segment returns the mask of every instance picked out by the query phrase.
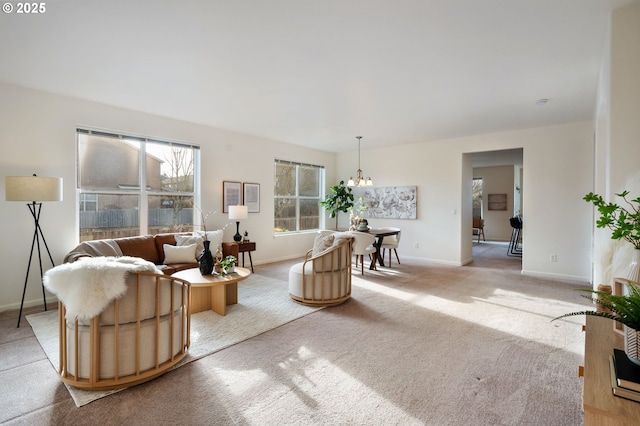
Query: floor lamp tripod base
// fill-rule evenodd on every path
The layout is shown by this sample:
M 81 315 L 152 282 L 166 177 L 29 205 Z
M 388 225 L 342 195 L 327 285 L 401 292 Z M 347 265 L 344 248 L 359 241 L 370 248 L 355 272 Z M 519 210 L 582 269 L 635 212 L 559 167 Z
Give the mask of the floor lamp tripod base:
M 39 224 L 39 220 L 42 204 L 34 202 L 27 205 L 34 220 L 34 231 L 31 248 L 26 273 L 20 309 L 17 326 L 19 328 L 21 320 L 24 303 L 30 270 L 34 252 L 34 249 L 37 245 L 38 263 L 39 261 L 40 274 L 44 307 L 45 312 L 47 309 L 46 298 L 44 285 L 42 281 L 43 275 L 43 271 L 41 249 L 40 241 L 41 239 L 53 267 L 55 266 L 54 262 Z

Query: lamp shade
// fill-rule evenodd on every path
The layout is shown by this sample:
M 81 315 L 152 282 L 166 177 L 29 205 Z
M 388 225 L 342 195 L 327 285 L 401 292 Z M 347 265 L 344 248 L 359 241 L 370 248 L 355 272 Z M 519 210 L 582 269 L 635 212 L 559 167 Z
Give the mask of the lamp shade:
M 246 219 L 248 216 L 248 207 L 243 205 L 237 205 L 235 206 L 229 206 L 229 219 L 231 220 L 235 220 Z
M 54 177 L 41 177 L 34 175 L 32 176 L 5 176 L 5 183 L 6 201 L 31 201 L 35 202 L 50 201 L 63 201 L 63 179 Z

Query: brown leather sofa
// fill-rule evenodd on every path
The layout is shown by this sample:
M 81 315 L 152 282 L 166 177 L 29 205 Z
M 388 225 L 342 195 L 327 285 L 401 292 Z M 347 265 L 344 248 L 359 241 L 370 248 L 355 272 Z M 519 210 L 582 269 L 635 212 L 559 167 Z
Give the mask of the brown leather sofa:
M 138 257 L 152 262 L 160 267 L 165 275 L 170 275 L 181 270 L 198 267 L 197 262 L 189 263 L 175 263 L 164 265 L 165 256 L 164 249 L 164 244 L 176 245 L 176 240 L 175 235 L 192 235 L 189 233 L 164 233 L 162 234 L 126 237 L 109 240 L 88 241 L 80 244 L 65 257 L 64 262 L 74 262 L 78 257 L 89 256 L 116 256 L 120 255 L 125 256 Z M 237 244 L 221 243 L 224 256 L 232 255 L 238 258 L 238 248 Z M 212 247 L 214 254 L 216 248 Z

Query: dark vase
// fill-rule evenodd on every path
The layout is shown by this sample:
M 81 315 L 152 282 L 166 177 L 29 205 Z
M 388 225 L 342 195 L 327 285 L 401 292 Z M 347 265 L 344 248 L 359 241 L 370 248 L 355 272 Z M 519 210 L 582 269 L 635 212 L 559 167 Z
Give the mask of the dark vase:
M 199 268 L 202 275 L 210 275 L 214 268 L 214 261 L 213 256 L 210 250 L 210 240 L 203 241 L 204 249 L 201 253 L 199 260 Z

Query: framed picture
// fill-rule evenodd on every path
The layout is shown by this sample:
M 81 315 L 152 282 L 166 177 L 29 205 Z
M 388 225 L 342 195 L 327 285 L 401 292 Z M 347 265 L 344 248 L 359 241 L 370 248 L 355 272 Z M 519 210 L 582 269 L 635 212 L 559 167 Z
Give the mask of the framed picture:
M 507 210 L 507 194 L 488 194 L 488 210 L 492 210 L 505 211 Z
M 229 213 L 229 205 L 241 205 L 242 203 L 241 182 L 223 181 L 223 213 Z
M 366 207 L 365 213 L 368 218 L 417 219 L 417 186 L 397 186 L 395 187 L 379 187 L 365 188 L 361 196 L 363 205 Z
M 260 212 L 260 185 L 255 183 L 243 183 L 243 195 L 244 205 L 246 205 L 249 213 L 256 212 Z

